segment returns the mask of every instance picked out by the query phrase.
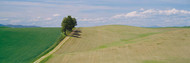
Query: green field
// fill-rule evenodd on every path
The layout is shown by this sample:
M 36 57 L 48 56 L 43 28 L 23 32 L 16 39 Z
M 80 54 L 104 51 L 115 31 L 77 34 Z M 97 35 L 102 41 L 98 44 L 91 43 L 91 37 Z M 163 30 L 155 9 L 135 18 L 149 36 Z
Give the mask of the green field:
M 35 60 L 41 56 L 49 50 L 58 43 L 58 40 L 60 36 L 60 28 L 11 28 L 1 27 L 0 30 L 0 63 L 31 63 Z
M 50 63 L 190 63 L 190 34 L 190 28 L 174 28 L 176 27 L 168 28 L 145 28 L 129 26 L 119 25 L 105 25 L 107 26 L 87 27 L 80 27 L 81 33 L 77 33 L 81 36 L 77 37 L 73 37 L 68 40 L 59 50 L 49 57 L 49 59 L 45 62 Z

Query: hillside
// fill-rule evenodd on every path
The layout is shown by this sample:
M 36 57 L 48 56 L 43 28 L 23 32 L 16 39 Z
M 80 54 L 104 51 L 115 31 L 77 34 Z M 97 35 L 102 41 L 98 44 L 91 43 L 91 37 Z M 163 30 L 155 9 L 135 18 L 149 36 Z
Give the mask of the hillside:
M 79 29 L 82 31 L 77 34 L 75 34 L 79 36 L 75 36 L 70 39 L 55 53 L 51 56 L 49 58 L 46 63 L 189 63 L 190 61 L 190 54 L 189 56 L 190 50 L 189 51 L 190 45 L 190 29 L 188 28 L 144 28 L 128 26 L 120 25 L 106 25 L 108 26 L 88 27 L 84 27 Z
M 0 59 L 0 63 L 31 63 L 38 58 L 41 54 L 46 52 L 52 46 L 57 44 L 59 42 L 56 42 L 60 36 L 60 28 L 0 28 Z

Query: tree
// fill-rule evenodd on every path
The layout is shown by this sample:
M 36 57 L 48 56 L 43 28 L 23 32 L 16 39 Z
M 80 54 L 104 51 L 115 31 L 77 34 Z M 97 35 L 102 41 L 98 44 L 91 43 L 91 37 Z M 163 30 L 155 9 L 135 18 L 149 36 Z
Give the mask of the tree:
M 64 33 L 66 35 L 67 35 L 67 31 L 70 32 L 71 32 L 73 28 L 77 25 L 77 23 L 76 19 L 71 17 L 72 16 L 67 16 L 69 17 L 64 17 L 64 19 L 63 19 L 61 24 L 62 28 L 61 30 L 63 34 Z

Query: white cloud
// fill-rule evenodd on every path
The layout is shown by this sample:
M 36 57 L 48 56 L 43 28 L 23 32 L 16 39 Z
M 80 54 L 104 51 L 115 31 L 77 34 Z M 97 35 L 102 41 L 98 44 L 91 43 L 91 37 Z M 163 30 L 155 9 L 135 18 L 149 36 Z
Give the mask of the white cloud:
M 126 14 L 119 14 L 112 17 L 115 18 L 123 18 L 124 16 L 124 18 L 137 17 L 141 17 L 146 16 L 141 13 L 136 11 L 131 11 L 133 12 L 130 12 Z
M 43 20 L 52 20 L 52 18 L 48 17 L 50 18 L 46 18 Z
M 145 9 L 143 8 L 139 9 L 143 11 Z
M 53 16 L 58 17 L 56 16 L 60 16 L 60 14 L 53 14 Z
M 94 21 L 95 22 L 100 21 L 104 21 L 106 19 L 104 18 L 82 18 L 84 19 L 79 19 L 79 21 Z
M 190 14 L 190 11 L 182 10 L 178 10 L 174 8 L 170 10 L 160 10 L 156 11 L 160 13 L 158 14 L 162 14 L 165 15 L 163 14 L 167 15 L 178 14 Z
M 149 9 L 147 10 L 142 9 L 144 10 L 140 9 L 142 11 L 134 11 L 124 14 L 119 14 L 112 17 L 114 18 L 121 18 L 126 17 L 124 18 L 135 17 L 150 17 L 156 15 L 169 15 L 182 14 L 190 14 L 190 11 L 182 10 L 178 10 L 174 8 L 173 9 L 165 10 Z
M 140 16 L 142 15 L 137 12 L 138 11 L 133 11 L 133 12 L 128 13 L 124 16 L 127 17 L 131 17 Z
M 147 9 L 149 10 L 145 10 L 141 12 L 138 13 L 142 14 L 150 14 L 157 13 L 157 11 L 153 9 Z
M 1 8 L 5 10 L 0 12 L 0 17 L 4 17 L 9 18 L 9 20 L 15 19 L 19 19 L 23 21 L 18 24 L 31 24 L 31 22 L 37 25 L 44 26 L 55 26 L 59 25 L 62 19 L 63 18 L 57 16 L 65 16 L 70 15 L 78 17 L 77 20 L 81 25 L 99 25 L 99 24 L 104 25 L 101 23 L 103 22 L 107 24 L 117 24 L 115 23 L 121 24 L 125 24 L 135 26 L 149 26 L 157 24 L 158 25 L 166 26 L 167 25 L 163 23 L 172 23 L 169 25 L 178 25 L 173 23 L 179 23 L 179 24 L 183 23 L 187 24 L 188 23 L 190 24 L 190 22 L 184 23 L 186 22 L 184 21 L 189 21 L 190 19 L 188 16 L 190 16 L 190 11 L 185 10 L 181 10 L 175 9 L 175 8 L 166 10 L 152 9 L 143 9 L 146 8 L 158 8 L 153 6 L 147 7 L 141 6 L 144 8 L 138 7 L 140 6 L 126 6 L 128 5 L 123 6 L 111 5 L 112 6 L 106 5 L 98 5 L 96 4 L 102 4 L 98 1 L 94 1 L 91 3 L 97 3 L 95 4 L 97 5 L 92 4 L 89 5 L 89 2 L 85 1 L 74 1 L 76 2 L 70 1 L 58 1 L 60 2 L 54 1 L 54 3 L 47 1 L 49 2 L 36 2 L 18 1 L 20 2 L 12 1 L 1 1 Z M 144 2 L 147 4 L 146 2 L 151 3 L 153 3 L 149 1 L 145 1 L 139 2 L 140 1 L 131 2 L 125 1 L 127 2 L 123 2 L 123 0 L 120 0 L 121 4 L 128 2 L 129 4 L 130 5 L 131 3 L 138 4 Z M 120 14 L 118 14 L 118 13 L 126 11 L 131 11 L 131 10 L 135 10 L 131 12 Z M 11 21 L 2 21 L 0 22 L 8 23 Z M 159 8 L 161 9 L 169 8 L 170 7 L 166 7 L 160 6 L 164 8 Z M 9 11 L 11 7 L 12 9 L 13 7 L 14 11 Z M 113 1 L 114 4 L 118 2 L 119 1 Z M 133 9 L 138 9 L 136 8 L 140 8 L 142 9 L 136 10 Z M 184 9 L 179 6 L 177 8 L 179 8 Z M 6 19 L 0 19 L 1 20 L 8 20 Z M 110 0 L 105 0 L 108 1 L 111 3 Z M 100 1 L 103 3 L 106 1 Z M 85 21 L 85 23 L 81 22 L 84 21 Z M 97 24 L 93 24 L 95 23 L 99 23 Z M 90 23 L 90 24 L 88 23 L 89 21 Z M 118 15 L 113 15 L 116 14 Z M 56 14 L 55 12 L 56 10 Z
M 79 17 L 78 21 L 86 21 L 86 23 L 90 23 L 85 25 L 92 26 L 96 23 L 101 24 L 101 25 L 104 24 L 104 25 L 107 24 L 120 24 L 124 25 L 139 26 L 147 27 L 154 26 L 164 27 L 171 26 L 190 26 L 190 11 L 184 10 L 178 10 L 174 8 L 172 9 L 164 10 L 154 9 L 136 10 L 128 13 L 120 14 L 115 15 L 110 17 L 92 18 L 88 18 L 80 19 Z M 91 24 L 92 22 L 93 24 Z

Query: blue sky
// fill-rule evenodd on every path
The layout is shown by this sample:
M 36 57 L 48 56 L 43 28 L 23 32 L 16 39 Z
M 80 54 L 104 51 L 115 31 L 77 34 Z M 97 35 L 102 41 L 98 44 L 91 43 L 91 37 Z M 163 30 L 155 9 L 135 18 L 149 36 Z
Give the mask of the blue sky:
M 158 27 L 179 26 L 190 26 L 190 0 L 0 0 L 0 24 L 4 24 L 25 25 L 33 25 L 45 27 L 59 27 L 63 17 L 70 15 L 77 18 L 78 23 L 78 27 L 97 26 L 102 25 L 106 25 L 117 24 L 134 26 L 145 27 L 160 26 Z

